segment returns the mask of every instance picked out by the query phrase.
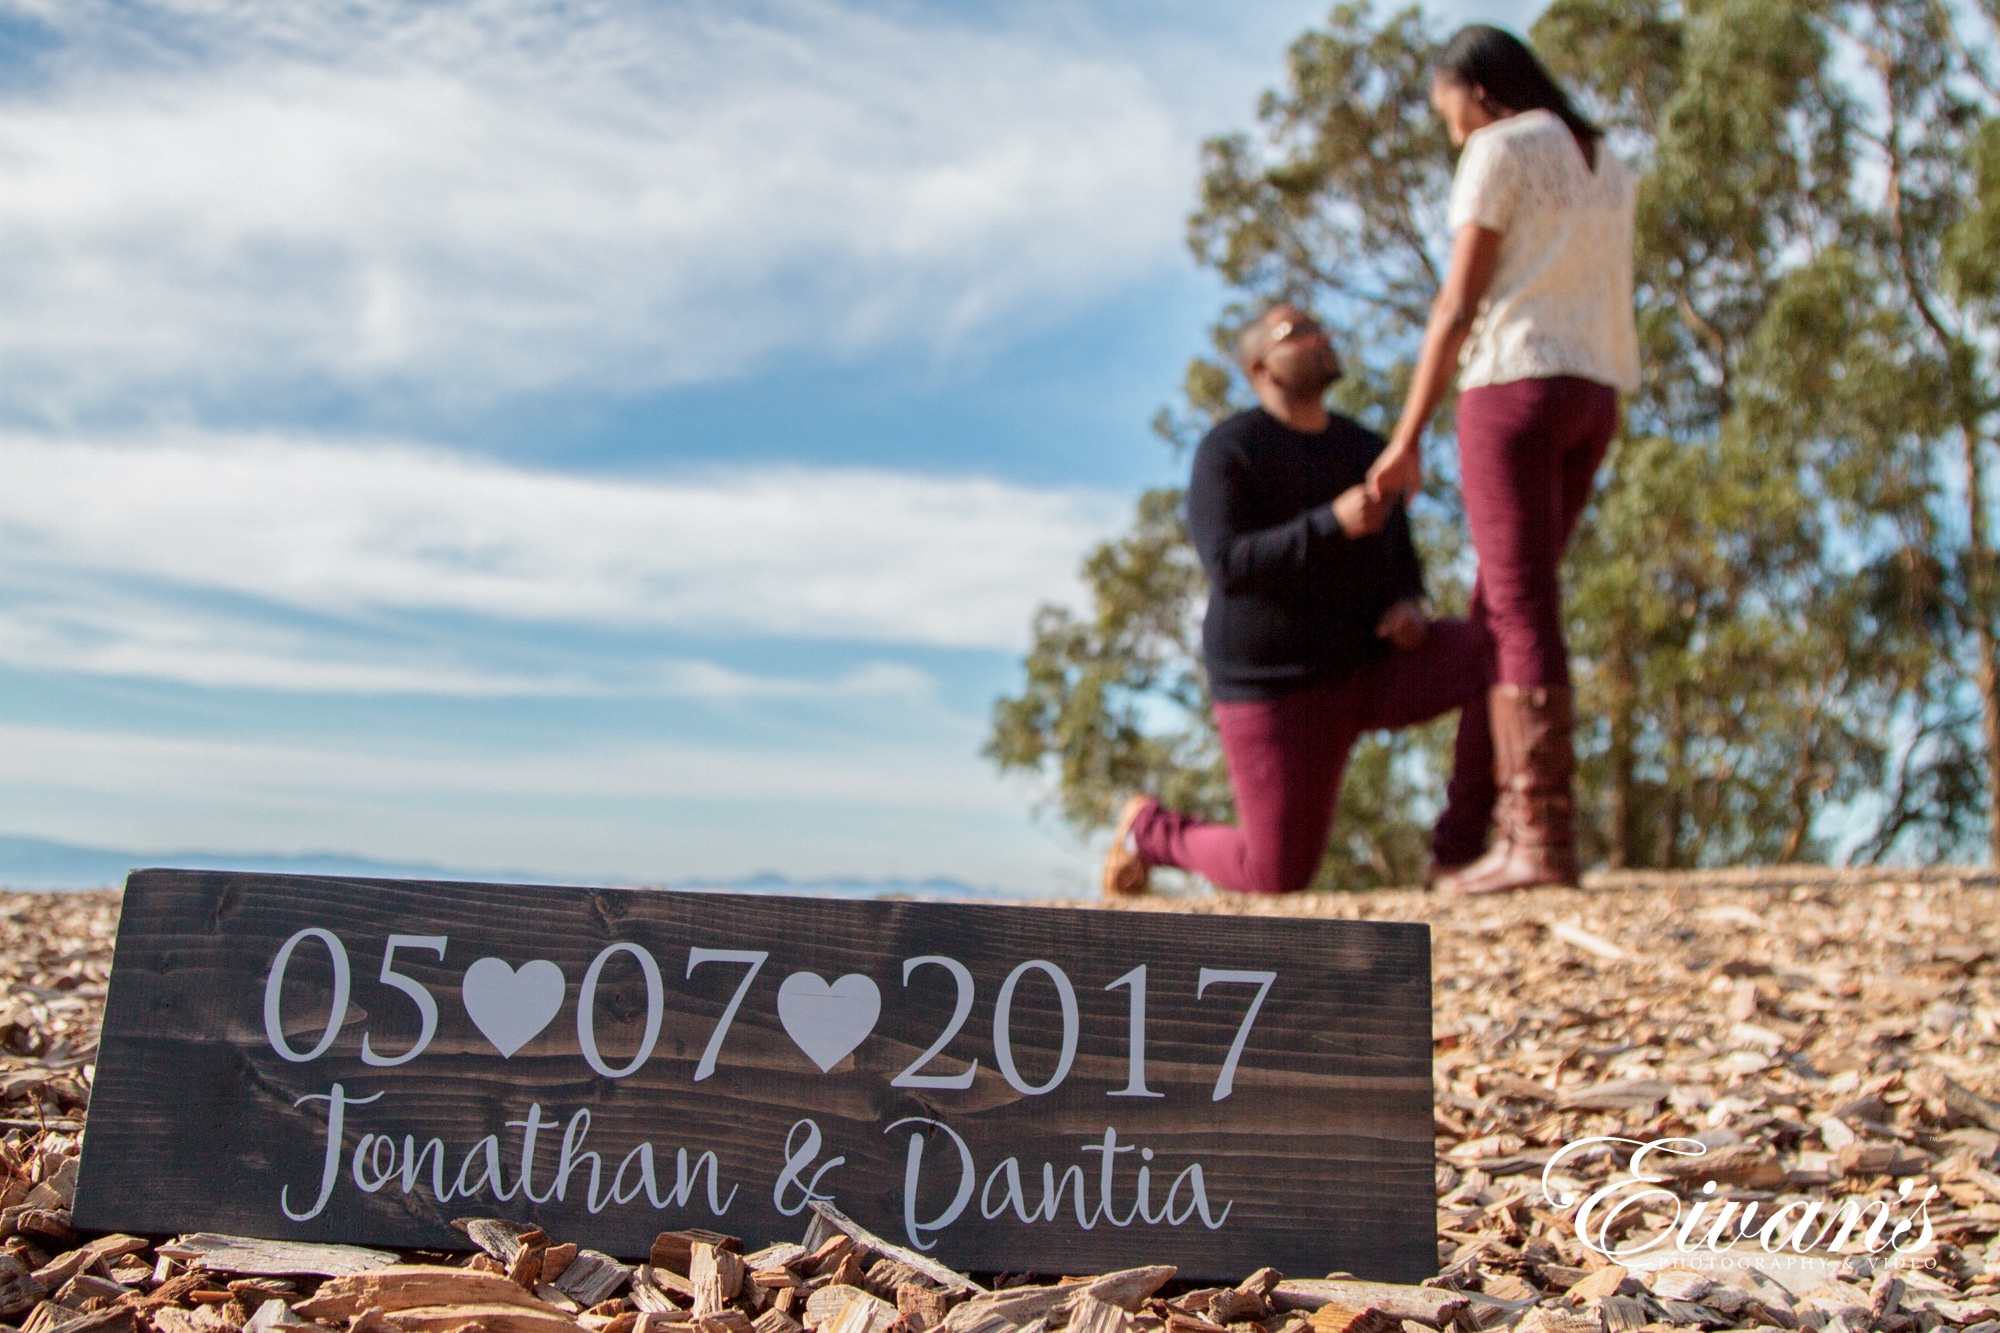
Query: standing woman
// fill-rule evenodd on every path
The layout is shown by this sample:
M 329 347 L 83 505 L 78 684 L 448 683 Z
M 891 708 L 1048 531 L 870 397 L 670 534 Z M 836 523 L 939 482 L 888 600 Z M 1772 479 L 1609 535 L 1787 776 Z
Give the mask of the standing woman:
M 1472 24 L 1446 45 L 1433 75 L 1432 102 L 1461 152 L 1448 211 L 1454 238 L 1447 278 L 1433 305 L 1406 405 L 1388 447 L 1371 468 L 1368 485 L 1374 499 L 1415 491 L 1421 479 L 1420 438 L 1457 369 L 1460 380 L 1457 419 L 1463 498 L 1478 562 L 1470 617 L 1489 628 L 1497 658 L 1487 705 L 1499 792 L 1492 844 L 1483 857 L 1441 875 L 1439 887 L 1458 893 L 1491 893 L 1575 881 L 1573 708 L 1558 581 L 1560 560 L 1618 422 L 1617 394 L 1639 387 L 1631 255 L 1636 182 L 1525 44 L 1498 28 Z M 1477 730 L 1461 727 L 1461 758 Z

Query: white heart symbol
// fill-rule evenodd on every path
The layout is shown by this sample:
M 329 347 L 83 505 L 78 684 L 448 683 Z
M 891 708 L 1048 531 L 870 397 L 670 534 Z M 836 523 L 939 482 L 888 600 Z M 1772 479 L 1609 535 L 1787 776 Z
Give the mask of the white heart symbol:
M 880 1014 L 880 993 L 874 981 L 862 974 L 848 974 L 829 984 L 811 972 L 798 972 L 788 976 L 779 989 L 777 1008 L 781 1023 L 794 1042 L 824 1073 L 855 1049 L 872 1031 Z
M 530 960 L 516 971 L 500 958 L 486 957 L 469 966 L 462 981 L 462 1002 L 473 1022 L 506 1059 L 546 1028 L 561 1008 L 565 993 L 565 978 L 557 964 L 546 960 Z

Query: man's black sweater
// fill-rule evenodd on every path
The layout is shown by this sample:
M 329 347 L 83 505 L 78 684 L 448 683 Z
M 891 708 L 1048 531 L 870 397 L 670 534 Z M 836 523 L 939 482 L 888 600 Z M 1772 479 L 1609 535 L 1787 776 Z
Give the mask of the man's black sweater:
M 1213 427 L 1196 451 L 1188 498 L 1189 531 L 1211 585 L 1202 638 L 1211 694 L 1223 702 L 1266 700 L 1345 673 L 1368 658 L 1391 649 L 1375 632 L 1386 610 L 1399 600 L 1423 596 L 1422 574 L 1404 508 L 1396 504 L 1380 532 L 1352 539 L 1344 533 L 1331 510 L 1334 498 L 1361 481 L 1386 442 L 1353 421 L 1335 414 L 1318 435 L 1296 431 L 1257 407 Z

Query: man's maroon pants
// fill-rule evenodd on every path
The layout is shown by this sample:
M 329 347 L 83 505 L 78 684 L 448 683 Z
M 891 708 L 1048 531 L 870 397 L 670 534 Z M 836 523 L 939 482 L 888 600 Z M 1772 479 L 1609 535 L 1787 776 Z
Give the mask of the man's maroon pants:
M 1490 647 L 1485 630 L 1464 620 L 1433 621 L 1423 645 L 1409 651 L 1388 651 L 1339 680 L 1323 682 L 1268 701 L 1216 703 L 1215 715 L 1236 798 L 1238 826 L 1212 824 L 1150 804 L 1132 825 L 1133 840 L 1144 862 L 1193 870 L 1222 888 L 1249 893 L 1285 893 L 1306 887 L 1323 859 L 1345 764 L 1353 744 L 1364 731 L 1409 727 L 1483 698 L 1488 682 Z M 1490 757 L 1485 766 L 1491 787 Z

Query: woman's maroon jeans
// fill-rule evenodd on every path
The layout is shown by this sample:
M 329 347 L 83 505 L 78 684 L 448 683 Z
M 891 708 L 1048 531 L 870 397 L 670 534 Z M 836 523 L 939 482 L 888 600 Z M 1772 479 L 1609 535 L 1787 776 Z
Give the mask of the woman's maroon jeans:
M 1462 493 L 1478 564 L 1469 616 L 1489 629 L 1495 644 L 1498 683 L 1532 688 L 1568 686 L 1570 673 L 1563 636 L 1559 580 L 1559 564 L 1619 421 L 1613 388 L 1575 376 L 1523 380 L 1464 390 L 1457 408 Z
M 1457 409 L 1462 492 L 1478 563 L 1468 618 L 1488 630 L 1496 649 L 1495 683 L 1531 688 L 1569 685 L 1568 659 L 1562 631 L 1559 566 L 1618 423 L 1616 395 L 1611 386 L 1568 376 L 1522 380 L 1463 391 Z M 1461 713 L 1446 812 L 1433 835 L 1433 858 L 1442 865 L 1463 865 L 1483 850 L 1485 826 L 1471 824 L 1473 811 L 1491 808 L 1495 795 L 1489 710 L 1483 693 Z

